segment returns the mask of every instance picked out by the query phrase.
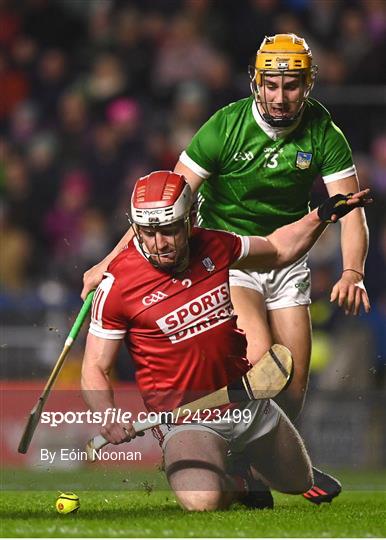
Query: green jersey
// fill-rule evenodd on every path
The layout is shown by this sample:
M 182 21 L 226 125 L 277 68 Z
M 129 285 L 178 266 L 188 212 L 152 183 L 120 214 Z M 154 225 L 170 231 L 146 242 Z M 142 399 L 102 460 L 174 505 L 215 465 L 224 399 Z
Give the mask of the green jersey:
M 231 104 L 219 110 L 196 133 L 186 151 L 181 154 L 180 160 L 205 180 L 201 186 L 198 196 L 199 205 L 198 224 L 204 227 L 227 230 L 246 235 L 266 235 L 281 226 L 299 219 L 309 211 L 310 192 L 315 179 L 320 173 L 326 183 L 353 175 L 355 171 L 350 148 L 342 132 L 332 121 L 329 112 L 316 100 L 308 99 L 301 117 L 296 124 L 288 128 L 272 128 L 261 119 L 252 96 Z

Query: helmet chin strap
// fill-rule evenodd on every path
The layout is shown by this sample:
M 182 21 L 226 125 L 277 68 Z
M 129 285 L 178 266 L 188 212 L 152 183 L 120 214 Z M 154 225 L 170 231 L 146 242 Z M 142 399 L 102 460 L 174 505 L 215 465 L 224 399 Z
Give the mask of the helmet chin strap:
M 300 110 L 297 115 L 293 117 L 287 119 L 281 118 L 275 118 L 265 113 L 261 113 L 259 109 L 259 107 L 257 107 L 260 115 L 263 120 L 272 127 L 276 127 L 280 128 L 292 126 L 299 116 L 301 112 Z
M 164 272 L 172 275 L 176 275 L 180 274 L 186 270 L 188 266 L 190 257 L 189 243 L 190 229 L 190 219 L 186 217 L 185 222 L 186 242 L 184 252 L 175 263 L 169 266 L 163 265 L 161 264 L 160 259 L 162 255 L 167 255 L 167 253 L 161 253 L 156 244 L 156 253 L 151 253 L 145 249 L 143 240 L 141 236 L 139 228 L 133 221 L 129 219 L 130 222 L 142 253 L 152 266 Z M 177 253 L 175 236 L 174 238 L 174 251 Z
M 160 263 L 160 258 L 162 254 L 151 254 L 145 251 L 142 245 L 140 244 L 142 250 L 145 256 L 152 265 L 156 268 L 166 273 L 170 274 L 174 276 L 182 273 L 188 268 L 190 252 L 189 248 L 189 244 L 187 244 L 183 254 L 175 264 L 169 266 L 165 266 Z
M 250 88 L 255 101 L 257 110 L 259 114 L 263 121 L 272 127 L 281 128 L 289 127 L 295 123 L 303 113 L 305 103 L 309 95 L 311 88 L 305 90 L 303 94 L 303 98 L 300 102 L 300 105 L 298 110 L 293 116 L 289 117 L 279 117 L 277 118 L 269 114 L 268 109 L 268 104 L 267 100 L 264 101 L 261 97 L 261 93 L 254 77 L 251 76 Z M 263 109 L 263 112 L 260 110 Z
M 184 254 L 176 264 L 168 268 L 162 268 L 160 269 L 170 274 L 176 276 L 183 273 L 188 267 L 189 263 L 190 255 L 189 243 L 186 246 L 185 252 Z

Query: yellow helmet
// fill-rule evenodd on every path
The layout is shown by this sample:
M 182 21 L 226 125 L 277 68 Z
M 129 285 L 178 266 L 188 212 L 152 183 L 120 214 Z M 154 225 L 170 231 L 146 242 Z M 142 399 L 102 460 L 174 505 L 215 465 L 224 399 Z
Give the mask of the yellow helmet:
M 311 84 L 313 80 L 312 74 L 313 70 L 312 61 L 312 53 L 304 38 L 299 37 L 294 34 L 278 34 L 273 36 L 265 37 L 256 55 L 255 69 L 259 78 L 262 71 L 293 71 L 305 70 L 308 84 Z M 261 81 L 257 80 L 257 84 L 261 84 Z
M 257 52 L 256 57 L 255 64 L 250 72 L 251 80 L 251 88 L 257 102 L 263 106 L 264 112 L 264 119 L 272 125 L 280 126 L 289 125 L 298 117 L 313 86 L 317 71 L 317 66 L 312 64 L 312 53 L 304 38 L 299 37 L 294 34 L 277 34 L 273 36 L 266 36 Z M 274 75 L 302 76 L 303 88 L 303 94 L 299 99 L 299 106 L 294 116 L 289 118 L 273 118 L 269 115 L 266 101 L 262 97 L 259 88 L 264 87 L 264 76 L 276 76 Z

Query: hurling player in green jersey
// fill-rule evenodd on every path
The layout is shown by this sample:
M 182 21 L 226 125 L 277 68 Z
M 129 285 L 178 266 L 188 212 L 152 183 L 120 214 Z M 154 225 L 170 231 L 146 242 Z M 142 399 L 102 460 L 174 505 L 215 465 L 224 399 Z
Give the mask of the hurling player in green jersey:
M 277 228 L 300 218 L 309 211 L 310 192 L 315 179 L 321 174 L 330 196 L 358 191 L 359 187 L 350 149 L 345 137 L 322 105 L 309 97 L 316 74 L 311 52 L 304 39 L 291 34 L 280 34 L 264 40 L 257 54 L 251 77 L 252 96 L 229 105 L 218 111 L 200 128 L 174 169 L 185 176 L 198 195 L 199 205 L 198 222 L 200 226 L 227 230 L 242 234 L 268 234 Z M 248 358 L 253 364 L 273 342 L 280 342 L 292 350 L 295 363 L 294 377 L 280 403 L 291 419 L 296 418 L 302 407 L 307 386 L 311 348 L 310 301 L 310 280 L 306 257 L 286 269 L 260 274 L 257 269 L 231 272 L 232 302 L 238 315 L 238 326 L 246 331 L 248 343 Z M 347 313 L 357 315 L 362 304 L 367 312 L 370 307 L 363 281 L 365 260 L 368 247 L 368 232 L 363 209 L 357 209 L 344 218 L 341 225 L 342 273 L 331 294 L 331 300 L 337 300 Z
M 350 148 L 342 132 L 332 121 L 329 113 L 321 104 L 309 97 L 318 69 L 312 65 L 312 54 L 305 40 L 293 34 L 279 34 L 265 39 L 257 53 L 255 65 L 250 73 L 252 96 L 229 105 L 215 113 L 196 134 L 177 164 L 175 171 L 184 174 L 194 190 L 198 190 L 199 211 L 198 222 L 200 226 L 223 229 L 243 234 L 269 234 L 275 229 L 298 219 L 309 211 L 310 191 L 317 176 L 321 174 L 330 196 L 358 191 L 359 185 Z M 302 408 L 307 387 L 311 352 L 310 279 L 306 256 L 287 268 L 266 273 L 255 267 L 248 270 L 231 270 L 230 278 L 232 301 L 238 317 L 238 326 L 247 332 L 248 358 L 253 364 L 273 342 L 278 342 L 287 346 L 293 354 L 295 367 L 292 381 L 287 390 L 278 400 L 291 419 L 295 419 Z M 361 305 L 368 313 L 370 304 L 363 282 L 365 261 L 368 249 L 368 231 L 363 209 L 357 209 L 341 220 L 342 273 L 331 293 L 331 300 L 342 306 L 346 314 L 358 315 Z M 340 492 L 339 482 L 314 468 L 314 488 L 304 495 L 314 503 L 329 501 Z
M 222 229 L 242 234 L 265 235 L 279 227 L 297 220 L 309 211 L 310 190 L 317 176 L 322 175 L 329 195 L 358 192 L 359 186 L 349 146 L 340 129 L 334 125 L 328 112 L 321 104 L 309 97 L 316 75 L 317 67 L 312 65 L 312 54 L 305 40 L 292 34 L 279 34 L 271 37 L 266 37 L 256 55 L 256 61 L 251 73 L 252 96 L 230 104 L 217 112 L 203 125 L 177 163 L 175 171 L 184 175 L 194 191 L 198 191 L 199 208 L 198 222 L 200 226 Z M 311 350 L 310 295 L 310 276 L 305 257 L 284 269 L 261 274 L 258 268 L 231 271 L 232 300 L 238 317 L 238 326 L 245 330 L 248 342 L 248 359 L 254 364 L 274 342 L 285 344 L 293 354 L 295 366 L 294 376 L 286 392 L 278 401 L 291 419 L 296 418 L 302 407 L 307 386 Z M 363 209 L 359 208 L 341 219 L 342 274 L 331 293 L 331 301 L 337 301 L 347 314 L 358 315 L 361 305 L 367 311 L 371 308 L 363 282 L 365 261 L 368 248 L 368 232 Z M 110 261 L 133 236 L 129 230 L 114 249 L 105 259 L 85 273 L 82 297 L 98 284 Z M 329 484 L 329 478 L 314 470 L 320 488 L 327 496 L 315 491 L 306 498 L 316 503 L 330 500 L 339 493 L 340 488 Z

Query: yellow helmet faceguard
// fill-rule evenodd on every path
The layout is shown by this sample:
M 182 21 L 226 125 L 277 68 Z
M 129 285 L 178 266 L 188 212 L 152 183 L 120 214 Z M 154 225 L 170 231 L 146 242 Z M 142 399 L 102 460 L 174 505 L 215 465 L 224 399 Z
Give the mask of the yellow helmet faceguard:
M 312 53 L 305 40 L 293 34 L 277 34 L 264 39 L 256 55 L 255 67 L 250 67 L 251 89 L 256 101 L 264 111 L 262 117 L 270 125 L 280 127 L 291 125 L 299 116 L 303 109 L 305 102 L 311 91 L 314 83 L 318 67 L 312 64 Z M 299 97 L 296 102 L 298 106 L 291 116 L 287 114 L 272 116 L 269 111 L 269 102 L 266 98 L 265 80 L 267 76 L 272 77 L 281 76 L 283 80 L 284 76 L 299 77 L 302 87 L 299 93 Z

